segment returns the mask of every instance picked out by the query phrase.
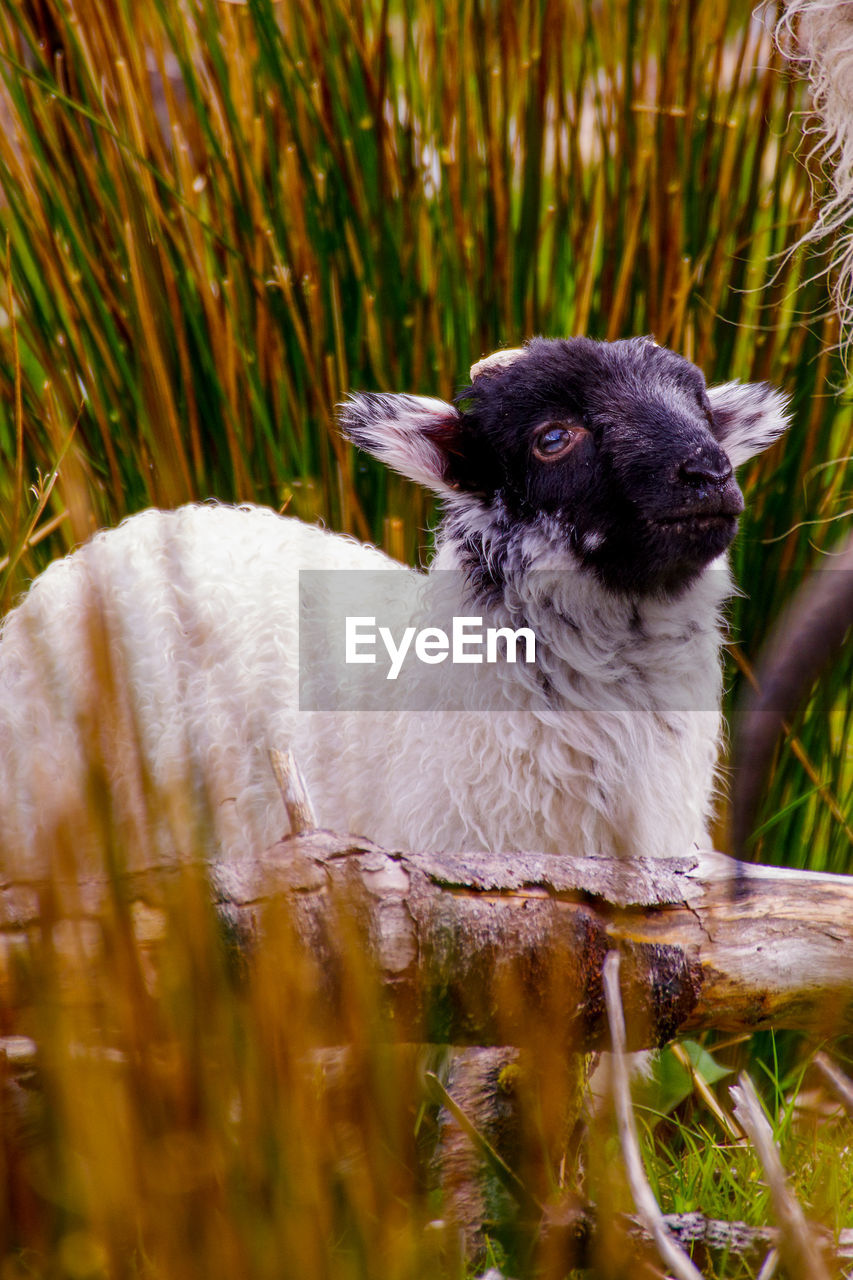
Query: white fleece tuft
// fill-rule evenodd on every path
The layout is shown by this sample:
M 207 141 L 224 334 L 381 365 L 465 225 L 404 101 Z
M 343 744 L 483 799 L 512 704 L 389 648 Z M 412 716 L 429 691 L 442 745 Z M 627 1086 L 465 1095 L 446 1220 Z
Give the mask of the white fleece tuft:
M 801 243 L 813 242 L 831 236 L 835 237 L 832 260 L 834 298 L 842 326 L 842 347 L 847 351 L 853 338 L 853 233 L 849 229 L 853 208 L 853 5 L 847 0 L 787 0 L 776 29 L 777 41 L 785 55 L 801 65 L 811 84 L 812 97 L 820 123 L 812 128 L 816 136 L 814 148 L 832 177 L 834 195 L 818 210 L 813 227 L 803 237 Z

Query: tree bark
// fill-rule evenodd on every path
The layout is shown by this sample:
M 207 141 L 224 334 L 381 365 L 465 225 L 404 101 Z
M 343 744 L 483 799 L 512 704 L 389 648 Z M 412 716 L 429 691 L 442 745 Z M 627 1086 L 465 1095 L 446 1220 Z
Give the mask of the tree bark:
M 377 972 L 388 1038 L 480 1045 L 533 1044 L 543 1030 L 564 1049 L 589 1050 L 606 1042 L 601 966 L 609 949 L 620 948 L 630 1048 L 660 1045 L 679 1033 L 709 1027 L 741 1031 L 772 1025 L 838 1033 L 853 1023 L 853 878 L 740 864 L 713 852 L 676 859 L 627 860 L 529 854 L 440 854 L 388 852 L 358 838 L 313 831 L 284 839 L 262 855 L 207 868 L 213 899 L 237 953 L 250 965 L 264 944 L 272 907 L 280 929 L 283 909 L 294 943 L 314 966 L 324 1030 L 331 1044 L 345 1042 L 347 981 L 354 954 L 366 956 Z M 100 915 L 118 891 L 140 944 L 154 952 L 170 924 L 170 901 L 184 869 L 162 868 L 120 876 L 12 882 L 0 887 L 0 997 L 14 980 L 14 951 L 49 933 L 55 952 L 69 936 L 75 948 L 98 945 Z

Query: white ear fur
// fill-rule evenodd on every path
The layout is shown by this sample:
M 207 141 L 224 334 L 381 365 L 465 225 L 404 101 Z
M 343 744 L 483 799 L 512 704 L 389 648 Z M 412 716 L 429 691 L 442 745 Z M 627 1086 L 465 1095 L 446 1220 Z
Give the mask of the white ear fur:
M 449 491 L 452 487 L 446 480 L 447 457 L 436 441 L 443 434 L 447 435 L 460 416 L 453 406 L 438 399 L 404 394 L 365 393 L 352 395 L 339 409 L 339 422 L 344 433 L 351 441 L 393 469 L 422 485 L 439 492 Z
M 788 398 L 782 393 L 764 383 L 742 383 L 734 381 L 707 389 L 714 416 L 718 438 L 729 456 L 732 466 L 736 468 L 771 445 L 790 426 L 790 418 L 787 412 Z
M 500 349 L 474 363 L 471 367 L 469 376 L 472 382 L 484 373 L 492 369 L 501 368 L 511 364 L 524 354 L 525 348 L 516 348 L 512 349 Z

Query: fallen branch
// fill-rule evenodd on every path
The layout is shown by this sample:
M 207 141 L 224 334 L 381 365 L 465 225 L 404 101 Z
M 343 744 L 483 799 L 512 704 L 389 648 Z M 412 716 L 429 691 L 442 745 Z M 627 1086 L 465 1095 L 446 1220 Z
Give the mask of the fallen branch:
M 742 1222 L 709 1218 L 697 1211 L 678 1214 L 664 1214 L 661 1219 L 668 1235 L 684 1249 L 690 1249 L 704 1261 L 706 1255 L 724 1255 L 731 1263 L 736 1257 L 753 1272 L 769 1254 L 776 1252 L 780 1234 L 778 1228 L 771 1226 L 752 1226 Z M 589 1206 L 579 1208 L 573 1205 L 562 1222 L 559 1207 L 549 1209 L 541 1229 L 540 1240 L 550 1233 L 559 1233 L 563 1246 L 562 1261 L 567 1269 L 591 1267 L 598 1252 L 603 1231 L 615 1227 L 623 1229 L 637 1250 L 651 1250 L 655 1247 L 653 1237 L 638 1216 L 629 1217 L 619 1214 L 607 1219 L 606 1227 L 599 1223 L 595 1209 Z M 840 1263 L 853 1261 L 853 1230 L 845 1229 L 836 1236 L 823 1227 L 811 1226 L 814 1236 L 827 1255 Z
M 390 853 L 362 840 L 314 830 L 282 841 L 260 856 L 201 869 L 232 938 L 248 959 L 263 945 L 268 907 L 285 902 L 296 943 L 314 963 L 331 1042 L 337 1043 L 346 1024 L 342 1002 L 354 950 L 370 958 L 382 986 L 387 1032 L 395 1038 L 470 1044 L 520 1044 L 537 1018 L 571 1048 L 583 1049 L 607 1042 L 601 967 L 608 952 L 619 948 L 631 994 L 628 1006 L 628 1047 L 660 1045 L 678 1033 L 712 1027 L 744 1031 L 773 1024 L 837 1034 L 853 1023 L 853 877 L 741 865 L 716 852 L 675 859 L 598 859 L 528 854 Z M 49 928 L 55 950 L 64 943 L 57 926 L 67 919 L 96 922 L 117 891 L 143 945 L 156 951 L 187 869 L 162 867 L 118 877 L 27 880 L 0 886 L 0 1000 L 14 1000 L 14 953 Z M 70 930 L 76 946 L 100 946 L 100 931 Z

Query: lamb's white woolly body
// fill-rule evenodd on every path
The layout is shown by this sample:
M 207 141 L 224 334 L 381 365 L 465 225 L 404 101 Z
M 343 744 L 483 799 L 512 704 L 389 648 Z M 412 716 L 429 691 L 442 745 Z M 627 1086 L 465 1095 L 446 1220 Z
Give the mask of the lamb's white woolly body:
M 148 511 L 95 538 L 76 554 L 51 566 L 5 623 L 0 646 L 0 778 L 6 841 L 28 845 L 28 833 L 51 830 L 53 801 L 60 801 L 85 757 L 92 662 L 92 601 L 110 639 L 115 672 L 126 689 L 145 757 L 158 783 L 186 779 L 188 766 L 206 782 L 217 835 L 225 851 L 261 849 L 279 837 L 286 824 L 267 758 L 269 747 L 294 747 L 323 826 L 366 834 L 392 847 L 524 848 L 585 853 L 625 850 L 654 855 L 678 853 L 703 840 L 719 732 L 719 608 L 731 585 L 723 564 L 707 574 L 673 607 L 649 601 L 638 611 L 577 574 L 555 571 L 553 596 L 527 600 L 528 618 L 548 656 L 550 692 L 515 668 L 494 668 L 494 679 L 507 685 L 510 710 L 383 713 L 297 712 L 298 569 L 386 569 L 394 575 L 392 594 L 428 592 L 433 577 L 402 568 L 378 551 L 260 508 L 189 506 L 175 512 Z M 450 542 L 440 549 L 435 568 L 456 568 L 457 548 Z M 135 752 L 112 742 L 105 750 L 133 763 Z M 533 580 L 544 590 L 549 575 L 543 567 Z M 458 601 L 458 612 L 470 614 L 470 602 Z

